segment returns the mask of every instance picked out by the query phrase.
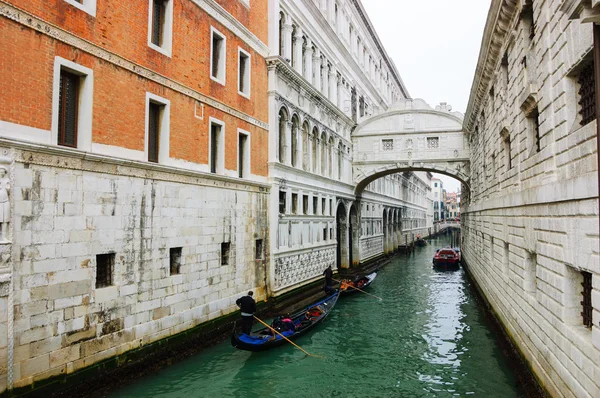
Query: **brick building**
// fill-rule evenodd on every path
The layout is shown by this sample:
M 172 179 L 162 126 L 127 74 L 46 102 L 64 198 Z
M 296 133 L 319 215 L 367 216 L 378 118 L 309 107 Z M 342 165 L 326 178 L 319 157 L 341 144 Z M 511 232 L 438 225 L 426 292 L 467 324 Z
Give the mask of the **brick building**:
M 267 0 L 214 1 L 136 0 L 1 0 L 0 7 L 0 152 L 3 206 L 0 272 L 0 390 L 27 385 L 47 377 L 77 370 L 111 356 L 176 333 L 235 310 L 234 300 L 243 292 L 255 288 L 259 300 L 265 296 L 264 265 L 268 260 L 267 184 L 268 128 L 267 85 Z

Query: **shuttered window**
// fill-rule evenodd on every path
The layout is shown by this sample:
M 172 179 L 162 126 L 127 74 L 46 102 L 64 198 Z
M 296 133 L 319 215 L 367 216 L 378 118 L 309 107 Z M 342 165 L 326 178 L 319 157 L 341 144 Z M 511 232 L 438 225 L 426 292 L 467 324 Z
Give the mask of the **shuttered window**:
M 159 144 L 160 128 L 160 121 L 161 111 L 162 105 L 151 102 L 149 103 L 148 126 L 148 161 L 158 163 Z
M 79 90 L 81 77 L 61 69 L 60 75 L 59 100 L 58 145 L 61 145 L 73 147 L 77 147 L 78 108 L 79 104 Z

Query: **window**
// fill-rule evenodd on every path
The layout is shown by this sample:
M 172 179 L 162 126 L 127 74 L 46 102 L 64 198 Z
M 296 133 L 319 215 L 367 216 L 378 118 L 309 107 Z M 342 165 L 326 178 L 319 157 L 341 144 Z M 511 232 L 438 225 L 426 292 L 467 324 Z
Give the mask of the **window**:
M 579 91 L 578 89 L 579 99 L 578 103 L 580 106 L 579 112 L 581 116 L 580 124 L 583 126 L 591 122 L 596 119 L 595 87 L 594 68 L 594 64 L 592 63 L 581 70 L 578 76 Z
M 303 214 L 307 215 L 308 213 L 309 202 L 308 195 L 303 195 Z
M 313 197 L 313 214 L 316 215 L 318 214 L 318 197 Z
M 168 157 L 169 151 L 169 117 L 170 101 L 150 93 L 146 93 L 146 113 L 147 111 L 146 122 L 145 152 L 147 161 L 157 163 L 164 163 Z
M 255 242 L 255 259 L 258 260 L 263 259 L 263 240 L 261 239 L 257 239 Z
M 60 71 L 59 96 L 59 113 L 58 136 L 58 145 L 68 146 L 73 147 L 77 147 L 77 131 L 80 77 L 63 69 Z
M 106 254 L 102 254 L 96 255 L 96 288 L 101 288 L 113 285 L 112 274 L 113 276 L 115 257 L 115 253 L 108 253 Z
M 226 37 L 215 29 L 211 27 L 211 79 L 225 86 L 226 66 Z
M 525 263 L 524 286 L 524 290 L 530 294 L 534 294 L 537 289 L 537 279 L 536 275 L 537 263 L 537 254 L 529 251 L 526 255 Z
M 180 270 L 182 254 L 182 249 L 183 248 L 180 247 L 176 248 L 170 248 L 169 252 L 170 268 L 170 275 L 173 275 L 180 274 Z
M 250 173 L 250 161 L 249 152 L 250 154 L 249 145 L 249 137 L 248 133 L 242 132 L 238 129 L 238 178 L 247 178 Z
M 581 313 L 583 320 L 583 325 L 588 328 L 592 328 L 593 323 L 592 314 L 593 309 L 592 304 L 591 294 L 592 290 L 592 274 L 588 272 L 582 271 L 581 274 L 583 280 L 581 284 L 582 288 L 582 299 L 581 303 L 583 308 Z
M 96 15 L 96 0 L 64 0 L 64 1 L 85 12 L 95 17 Z
M 434 183 L 434 187 L 438 187 L 438 183 Z
M 326 199 L 324 198 L 322 198 L 322 213 L 320 214 L 325 215 L 326 213 Z
M 148 45 L 155 50 L 167 56 L 171 57 L 172 45 L 172 26 L 173 0 L 149 0 L 148 25 Z
M 383 139 L 382 142 L 382 150 L 385 151 L 393 151 L 393 139 Z
M 55 57 L 52 108 L 52 141 L 58 145 L 76 148 L 88 151 L 91 149 L 93 90 L 93 70 L 59 57 Z
M 250 95 L 250 66 L 251 68 L 250 59 L 250 54 L 238 47 L 238 59 L 239 57 L 238 66 L 238 90 L 239 94 L 249 98 Z
M 297 214 L 298 212 L 298 194 L 294 193 L 292 193 L 292 212 L 293 214 Z
M 322 240 L 325 241 L 327 240 L 327 230 L 328 230 L 326 226 L 324 229 L 323 227 L 322 234 Z
M 430 149 L 435 149 L 439 148 L 439 137 L 427 137 L 427 148 Z
M 537 107 L 533 108 L 529 114 L 527 114 L 527 118 L 529 133 L 530 137 L 531 147 L 530 155 L 540 152 L 540 144 L 539 121 L 539 112 Z
M 209 157 L 210 173 L 218 173 L 222 174 L 224 170 L 224 126 L 223 122 L 210 118 L 210 125 L 209 148 L 210 148 Z
M 222 243 L 221 244 L 221 265 L 227 265 L 229 264 L 230 256 L 230 250 L 231 246 L 230 242 L 224 242 Z
M 504 147 L 505 154 L 507 167 L 507 170 L 510 170 L 512 167 L 511 141 L 510 134 L 505 130 L 503 130 L 502 135 L 502 139 Z
M 281 214 L 285 214 L 286 212 L 286 197 L 287 195 L 285 191 L 280 191 L 279 194 L 279 213 Z

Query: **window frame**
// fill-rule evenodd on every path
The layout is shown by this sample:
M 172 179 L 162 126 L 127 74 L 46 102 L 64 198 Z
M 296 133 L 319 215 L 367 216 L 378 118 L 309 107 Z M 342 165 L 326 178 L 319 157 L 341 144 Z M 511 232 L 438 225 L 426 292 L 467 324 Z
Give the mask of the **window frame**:
M 95 283 L 94 285 L 95 289 L 100 289 L 113 286 L 115 285 L 114 277 L 116 273 L 115 274 L 115 270 L 116 254 L 113 252 L 106 253 L 96 254 L 96 262 Z M 105 258 L 109 261 L 106 265 L 108 268 L 106 274 L 107 274 L 108 284 L 103 283 L 99 285 L 98 280 L 100 266 L 99 268 L 99 258 Z
M 210 28 L 211 35 L 210 36 L 210 58 L 209 62 L 210 68 L 209 73 L 210 79 L 224 86 L 226 85 L 226 72 L 227 68 L 226 64 L 227 58 L 227 37 L 221 32 L 217 29 L 212 26 Z M 214 38 L 215 34 L 219 36 L 223 42 L 220 58 L 220 66 L 222 70 L 222 77 L 221 73 L 217 73 L 217 76 L 213 76 L 213 70 L 214 44 Z
M 251 153 L 250 136 L 250 132 L 246 131 L 242 129 L 238 128 L 237 131 L 238 135 L 237 156 L 237 174 L 239 178 L 243 178 L 245 179 L 251 177 Z M 245 136 L 244 149 L 243 163 L 242 172 L 240 176 L 240 146 L 239 144 L 240 136 Z
M 225 171 L 225 152 L 224 148 L 225 136 L 225 123 L 222 121 L 212 117 L 209 117 L 208 128 L 208 160 L 209 172 L 212 174 L 218 174 L 223 175 Z M 215 172 L 212 171 L 213 154 L 211 149 L 212 149 L 213 138 L 212 137 L 212 125 L 216 125 L 220 126 L 220 132 L 217 138 L 217 146 L 216 150 L 217 152 L 215 164 Z
M 240 47 L 238 47 L 238 74 L 237 72 L 238 80 L 238 94 L 246 98 L 250 99 L 251 93 L 251 54 Z M 242 55 L 246 56 L 247 62 L 246 60 L 247 65 L 244 77 L 240 80 L 240 72 L 242 61 Z M 246 90 L 242 92 L 241 87 L 242 79 L 246 80 Z
M 51 133 L 51 143 L 58 146 L 59 126 L 59 116 L 60 78 L 62 70 L 80 76 L 78 92 L 77 131 L 76 146 L 73 147 L 60 145 L 62 147 L 69 148 L 73 148 L 85 151 L 91 151 L 92 141 L 93 99 L 93 70 L 58 56 L 55 58 L 53 76 L 52 112 Z
M 161 105 L 162 111 L 160 118 L 160 122 L 158 144 L 159 146 L 157 164 L 166 164 L 169 158 L 170 134 L 170 100 L 164 98 L 148 92 L 146 93 L 145 110 L 145 125 L 144 148 L 144 161 L 149 161 L 149 117 L 150 103 Z
M 157 45 L 152 42 L 153 24 L 153 2 L 156 0 L 148 0 L 148 34 L 147 43 L 149 47 L 159 52 L 168 57 L 172 57 L 172 47 L 173 25 L 173 4 L 174 0 L 164 0 L 165 4 L 165 16 L 163 24 L 162 41 L 163 41 L 162 45 Z
M 81 3 L 75 0 L 63 0 L 67 3 L 81 10 L 94 17 L 96 17 L 97 1 L 98 0 L 82 0 L 82 2 Z

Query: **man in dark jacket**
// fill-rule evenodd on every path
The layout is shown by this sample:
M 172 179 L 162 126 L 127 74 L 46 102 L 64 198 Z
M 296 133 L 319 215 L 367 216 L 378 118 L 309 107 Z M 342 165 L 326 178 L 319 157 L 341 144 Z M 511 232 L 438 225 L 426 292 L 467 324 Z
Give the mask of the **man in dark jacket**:
M 333 272 L 330 264 L 327 268 L 323 273 L 325 277 L 325 288 L 324 290 L 326 294 L 330 294 L 330 293 L 334 292 L 333 285 Z
M 253 292 L 249 291 L 247 296 L 243 296 L 236 301 L 237 306 L 241 309 L 241 317 L 242 319 L 241 324 L 242 328 L 242 332 L 246 334 L 250 334 L 252 329 L 253 321 L 253 315 L 256 310 L 256 304 L 253 298 Z

